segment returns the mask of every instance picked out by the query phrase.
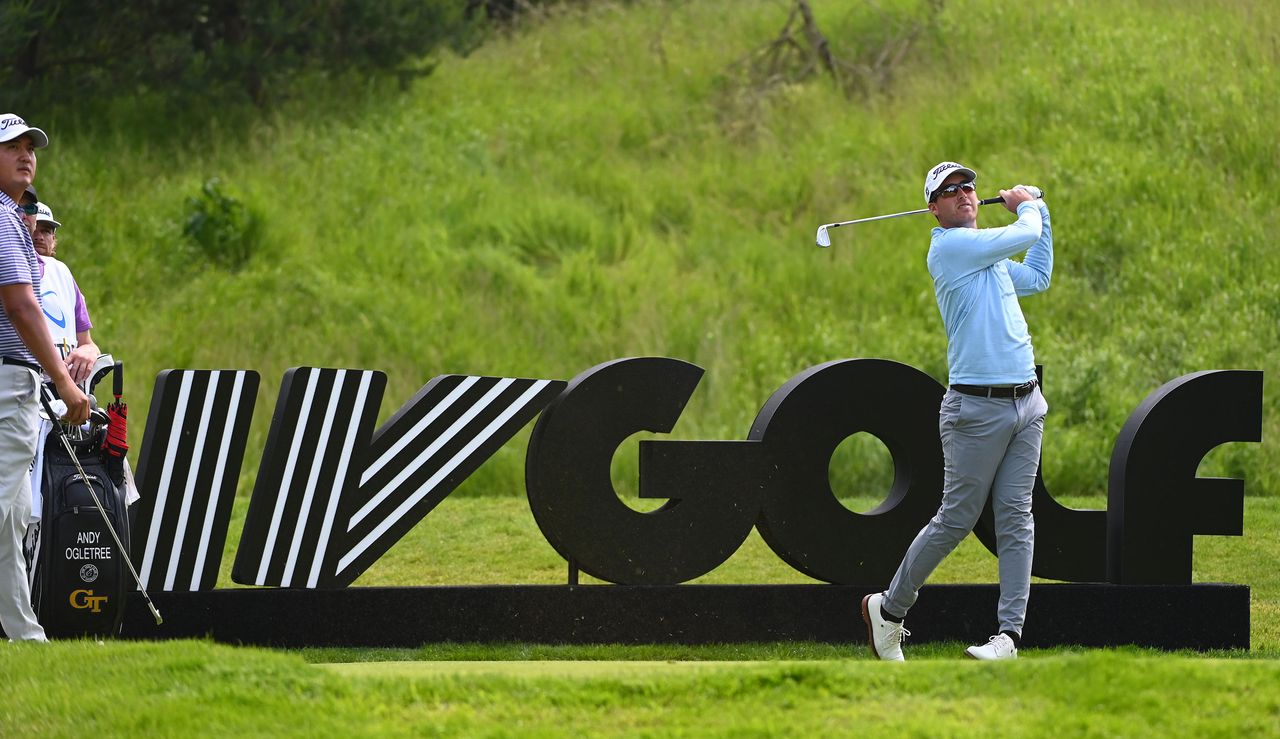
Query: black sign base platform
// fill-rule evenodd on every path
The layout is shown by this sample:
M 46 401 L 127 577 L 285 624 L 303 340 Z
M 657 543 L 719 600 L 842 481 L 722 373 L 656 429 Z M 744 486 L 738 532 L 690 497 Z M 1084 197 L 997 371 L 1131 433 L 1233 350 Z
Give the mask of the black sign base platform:
M 439 642 L 623 643 L 703 644 L 784 641 L 862 643 L 867 638 L 858 603 L 871 588 L 815 584 L 809 585 L 556 586 L 536 585 L 391 588 L 350 588 L 334 590 L 228 589 L 199 592 L 160 592 L 151 594 L 165 621 L 156 627 L 138 592 L 129 600 L 122 636 L 135 639 L 210 638 L 220 642 L 283 647 L 321 646 L 410 647 Z M 1249 649 L 1250 588 L 1243 585 L 1122 586 L 1102 584 L 1034 584 L 1032 589 L 1023 644 L 1028 647 L 1136 645 L 1164 649 Z M 995 584 L 926 585 L 907 621 L 913 643 L 940 641 L 980 642 L 995 631 L 998 588 Z

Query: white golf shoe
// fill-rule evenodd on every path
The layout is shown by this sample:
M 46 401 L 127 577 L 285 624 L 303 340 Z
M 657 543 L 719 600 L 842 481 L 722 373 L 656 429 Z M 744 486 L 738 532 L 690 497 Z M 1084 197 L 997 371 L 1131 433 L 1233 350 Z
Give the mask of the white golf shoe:
M 883 592 L 864 596 L 861 606 L 863 619 L 867 625 L 869 643 L 873 652 L 879 659 L 889 661 L 904 661 L 901 645 L 904 638 L 911 633 L 904 628 L 902 623 L 890 621 L 884 618 L 881 611 L 881 605 L 884 599 Z
M 966 654 L 974 659 L 983 660 L 994 660 L 1017 659 L 1017 649 L 1012 639 L 1007 635 L 1002 633 L 991 637 L 986 644 L 971 646 L 966 649 Z

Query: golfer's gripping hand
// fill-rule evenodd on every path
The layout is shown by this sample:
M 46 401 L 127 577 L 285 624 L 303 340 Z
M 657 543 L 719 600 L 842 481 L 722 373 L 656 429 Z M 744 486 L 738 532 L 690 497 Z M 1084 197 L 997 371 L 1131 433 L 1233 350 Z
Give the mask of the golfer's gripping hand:
M 66 383 L 57 382 L 59 398 L 66 404 L 66 411 L 61 420 L 66 423 L 76 425 L 84 423 L 88 418 L 90 410 L 90 402 L 86 394 L 71 382 L 68 374 Z
M 1016 214 L 1018 206 L 1024 202 L 1029 202 L 1035 199 L 1032 193 L 1024 189 L 1015 188 L 1008 190 L 999 190 L 1004 206 L 1012 213 Z

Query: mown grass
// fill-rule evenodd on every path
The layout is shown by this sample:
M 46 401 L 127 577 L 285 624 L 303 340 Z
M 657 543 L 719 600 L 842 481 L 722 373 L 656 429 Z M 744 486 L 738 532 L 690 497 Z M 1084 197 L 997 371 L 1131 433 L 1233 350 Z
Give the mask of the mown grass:
M 741 662 L 693 665 L 594 665 L 548 662 L 475 670 L 464 664 L 375 669 L 368 666 L 312 667 L 297 656 L 197 642 L 97 645 L 90 641 L 25 646 L 0 650 L 0 674 L 14 699 L 0 703 L 0 734 L 18 736 L 228 736 L 607 735 L 938 735 L 973 736 L 1116 735 L 1274 735 L 1280 710 L 1280 694 L 1268 687 L 1280 680 L 1280 662 L 1173 658 L 1107 651 L 1030 656 L 1012 664 L 983 664 L 955 659 L 890 665 L 867 660 Z
M 1046 446 L 1047 479 L 1063 494 L 1103 493 L 1111 446 L 1129 411 L 1160 384 L 1187 372 L 1218 368 L 1277 369 L 1280 309 L 1275 231 L 1280 83 L 1275 4 L 1124 1 L 1010 5 L 989 0 L 946 4 L 936 16 L 923 0 L 821 2 L 814 11 L 835 52 L 856 59 L 916 20 L 927 29 L 884 88 L 847 99 L 823 76 L 758 89 L 745 87 L 734 63 L 775 36 L 787 6 L 774 0 L 735 2 L 584 3 L 493 40 L 467 59 L 443 58 L 435 74 L 403 92 L 372 82 L 327 83 L 260 116 L 138 98 L 107 112 L 82 106 L 26 113 L 53 133 L 37 181 L 63 222 L 62 251 L 89 290 L 100 344 L 127 362 L 136 440 L 140 437 L 153 373 L 165 367 L 251 367 L 264 375 L 240 490 L 249 490 L 282 371 L 296 365 L 373 367 L 390 374 L 384 418 L 433 375 L 456 372 L 568 378 L 603 360 L 645 354 L 680 357 L 709 370 L 675 432 L 683 438 L 741 438 L 768 395 L 805 367 L 846 356 L 889 357 L 945 377 L 945 345 L 923 260 L 929 222 L 910 218 L 837 232 L 832 250 L 812 247 L 816 223 L 918 207 L 921 174 L 940 158 L 958 158 L 978 168 L 983 195 L 1022 180 L 1046 187 L 1058 239 L 1054 287 L 1025 304 L 1055 414 Z M 262 241 L 243 270 L 226 271 L 203 259 L 181 235 L 189 199 L 213 176 L 262 219 Z M 1246 478 L 1251 496 L 1280 492 L 1280 447 L 1231 444 L 1209 455 L 1206 471 Z M 522 436 L 460 489 L 462 495 L 511 495 L 521 488 Z M 866 452 L 836 472 L 841 490 L 872 490 Z M 1277 434 L 1277 395 L 1267 393 L 1264 436 Z M 1009 216 L 987 207 L 982 223 L 1002 224 Z

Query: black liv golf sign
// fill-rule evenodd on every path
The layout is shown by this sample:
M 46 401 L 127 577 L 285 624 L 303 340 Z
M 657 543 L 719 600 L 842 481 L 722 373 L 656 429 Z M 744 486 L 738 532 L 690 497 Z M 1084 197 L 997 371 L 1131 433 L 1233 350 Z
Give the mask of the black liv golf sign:
M 637 432 L 670 432 L 701 377 L 701 368 L 672 358 L 628 358 L 597 365 L 570 381 L 449 375 L 435 378 L 375 430 L 387 378 L 377 371 L 295 368 L 285 373 L 232 570 L 234 582 L 268 588 L 215 589 L 258 383 L 254 371 L 167 370 L 157 378 L 136 476 L 142 495 L 131 548 L 144 584 L 166 613 L 166 626 L 155 627 L 140 607 L 126 615 L 125 633 L 141 636 L 211 635 L 231 641 L 285 644 L 412 644 L 439 640 L 616 641 L 858 640 L 857 597 L 885 586 L 907 545 L 941 501 L 942 457 L 936 423 L 943 386 L 907 364 L 877 359 L 840 360 L 810 368 L 789 380 L 766 401 L 743 441 L 641 441 L 640 496 L 669 501 L 653 512 L 640 513 L 620 502 L 610 482 L 610 463 L 620 443 Z M 1248 587 L 1191 584 L 1194 535 L 1242 535 L 1244 482 L 1195 476 L 1201 458 L 1220 443 L 1261 439 L 1262 372 L 1209 370 L 1180 377 L 1150 394 L 1130 416 L 1113 446 L 1106 511 L 1064 508 L 1037 476 L 1033 505 L 1036 524 L 1035 576 L 1078 585 L 1034 585 L 1026 638 L 1029 643 L 1130 643 L 1199 648 L 1248 646 Z M 508 440 L 537 416 L 526 458 L 526 485 L 532 513 L 548 542 L 569 562 L 570 585 L 430 588 L 346 588 Z M 894 481 L 882 505 L 861 515 L 841 506 L 829 486 L 829 459 L 842 440 L 859 431 L 879 437 L 893 458 Z M 996 585 L 926 586 L 913 616 L 913 632 L 928 639 L 966 639 L 989 632 Z M 826 585 L 738 586 L 678 585 L 714 570 L 735 552 L 754 526 L 782 561 Z M 1142 624 L 1100 632 L 1089 624 L 1122 622 L 1130 613 Z M 575 587 L 577 570 L 617 585 Z M 975 532 L 994 551 L 989 509 Z

